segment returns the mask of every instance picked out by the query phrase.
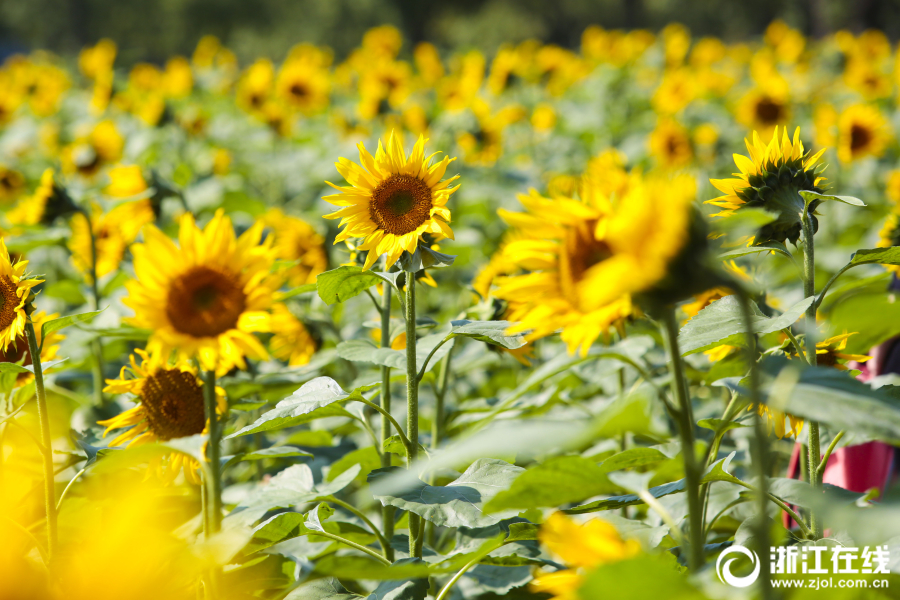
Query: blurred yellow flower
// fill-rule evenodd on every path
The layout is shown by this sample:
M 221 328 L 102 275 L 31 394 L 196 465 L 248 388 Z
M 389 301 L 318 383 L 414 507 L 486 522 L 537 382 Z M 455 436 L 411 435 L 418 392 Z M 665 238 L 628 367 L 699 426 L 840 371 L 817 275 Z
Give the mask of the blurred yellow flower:
M 318 345 L 309 332 L 303 322 L 299 319 L 282 303 L 277 303 L 272 307 L 271 328 L 274 334 L 270 342 L 270 347 L 272 355 L 287 362 L 290 367 L 308 364 L 317 349 Z
M 17 199 L 25 189 L 26 184 L 24 176 L 18 171 L 9 168 L 4 165 L 0 164 L 0 203 L 8 203 Z
M 94 80 L 112 71 L 117 52 L 117 46 L 114 41 L 105 38 L 98 41 L 95 46 L 83 48 L 79 54 L 78 62 L 79 68 L 83 75 L 89 79 Z
M 449 224 L 452 215 L 446 205 L 451 195 L 459 189 L 459 185 L 449 187 L 459 176 L 442 179 L 452 159 L 448 157 L 432 164 L 433 154 L 426 158 L 424 149 L 425 139 L 420 137 L 408 156 L 405 152 L 401 140 L 392 133 L 384 146 L 380 140 L 374 158 L 362 144 L 358 145 L 361 165 L 343 158 L 335 165 L 350 186 L 339 186 L 326 182 L 341 193 L 323 197 L 327 201 L 343 208 L 324 216 L 329 219 L 341 219 L 340 225 L 346 227 L 336 236 L 335 243 L 351 238 L 363 238 L 364 242 L 357 247 L 368 252 L 364 269 L 370 268 L 381 255 L 386 255 L 385 269 L 391 267 L 404 251 L 415 252 L 421 234 L 430 233 L 440 239 L 454 237 Z
M 688 166 L 692 162 L 694 154 L 689 134 L 686 128 L 673 119 L 669 118 L 661 118 L 656 127 L 651 133 L 648 140 L 651 155 L 656 159 L 658 165 L 667 169 L 678 169 Z
M 47 373 L 47 363 L 57 359 L 60 342 L 64 340 L 66 336 L 56 331 L 52 332 L 43 339 L 42 328 L 45 323 L 61 316 L 57 313 L 48 314 L 43 311 L 36 311 L 30 316 L 35 330 L 37 344 L 40 349 L 40 356 L 41 362 L 44 366 L 44 372 Z M 23 333 L 17 337 L 15 344 L 10 346 L 0 354 L 0 362 L 17 363 L 27 367 L 33 365 L 33 359 L 26 339 Z M 18 373 L 16 377 L 16 385 L 21 386 L 31 382 L 34 377 L 32 373 Z
M 278 258 L 287 261 L 297 261 L 286 272 L 289 284 L 294 287 L 315 282 L 317 276 L 327 268 L 328 259 L 324 246 L 324 239 L 312 226 L 302 219 L 284 214 L 280 209 L 273 208 L 263 215 L 262 222 L 274 232 L 274 250 Z
M 91 207 L 90 226 L 86 216 L 80 212 L 73 215 L 71 222 L 72 234 L 68 244 L 72 255 L 72 263 L 87 280 L 91 282 L 91 268 L 93 261 L 93 254 L 91 237 L 92 231 L 96 249 L 96 275 L 100 278 L 117 270 L 129 245 L 136 239 L 143 226 L 154 221 L 155 217 L 149 198 L 120 204 L 105 214 L 99 204 L 93 203 Z
M 180 218 L 179 246 L 153 225 L 144 227 L 144 242 L 132 246 L 136 279 L 125 284 L 129 294 L 123 301 L 136 312 L 129 321 L 135 326 L 152 330 L 146 349 L 152 355 L 167 356 L 174 350 L 181 359 L 198 358 L 203 369 L 224 373 L 234 367 L 246 368 L 245 356 L 265 360 L 267 352 L 253 333 L 269 331 L 269 315 L 266 311 L 280 282 L 270 272 L 276 256 L 269 240 L 260 243 L 264 224 L 258 221 L 237 239 L 230 219 L 220 209 L 202 231 L 189 213 Z
M 73 144 L 63 149 L 62 161 L 64 173 L 75 173 L 87 177 L 91 177 L 98 173 L 104 166 L 117 162 L 121 157 L 125 140 L 112 120 L 105 120 L 98 123 L 87 136 L 81 138 Z
M 535 107 L 531 117 L 531 123 L 535 131 L 542 132 L 550 131 L 555 127 L 557 118 L 556 112 L 550 104 L 542 103 Z
M 148 189 L 147 183 L 143 175 L 141 167 L 137 165 L 121 165 L 113 168 L 109 170 L 108 174 L 110 182 L 104 190 L 107 195 L 117 198 L 127 198 L 135 196 L 142 193 Z
M 837 122 L 838 130 L 838 157 L 841 162 L 848 163 L 867 156 L 880 157 L 884 152 L 890 137 L 887 121 L 878 108 L 872 105 L 859 104 L 847 108 L 840 115 Z

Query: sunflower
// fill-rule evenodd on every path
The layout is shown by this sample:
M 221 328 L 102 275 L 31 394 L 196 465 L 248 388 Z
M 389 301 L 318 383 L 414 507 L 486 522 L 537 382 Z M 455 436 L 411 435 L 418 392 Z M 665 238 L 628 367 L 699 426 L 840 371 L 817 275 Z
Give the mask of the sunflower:
M 776 126 L 783 126 L 789 121 L 791 113 L 790 108 L 790 103 L 786 88 L 778 85 L 766 86 L 762 88 L 754 89 L 747 93 L 739 102 L 735 111 L 737 120 L 748 128 L 759 131 L 764 138 L 770 135 Z
M 55 183 L 53 169 L 47 168 L 43 173 L 38 186 L 33 194 L 20 200 L 15 207 L 7 213 L 7 217 L 11 223 L 19 225 L 36 225 L 42 223 L 47 223 L 57 216 L 53 210 L 61 193 Z
M 887 122 L 879 109 L 871 105 L 854 105 L 843 111 L 838 118 L 838 159 L 845 164 L 867 156 L 879 157 L 884 153 L 890 136 Z
M 541 526 L 538 538 L 541 544 L 562 561 L 568 568 L 548 573 L 539 572 L 529 586 L 532 591 L 552 594 L 551 600 L 575 600 L 579 598 L 578 589 L 583 582 L 586 572 L 599 566 L 633 558 L 642 552 L 640 543 L 634 539 L 624 539 L 612 524 L 605 520 L 597 518 L 581 524 L 558 512 L 551 515 Z
M 208 424 L 204 409 L 203 383 L 191 361 L 181 360 L 173 364 L 138 348 L 139 363 L 133 354 L 130 358 L 130 366 L 123 366 L 118 378 L 106 380 L 107 386 L 103 391 L 115 394 L 130 393 L 139 399 L 138 405 L 98 424 L 105 427 L 104 437 L 114 430 L 130 427 L 110 441 L 110 446 L 132 446 L 190 436 L 207 432 Z M 200 483 L 197 462 L 181 453 L 172 453 L 168 459 L 167 469 L 159 469 L 164 478 L 171 480 L 184 468 L 186 478 L 196 484 Z M 224 390 L 216 387 L 217 411 L 220 415 L 228 409 Z
M 112 72 L 117 52 L 117 46 L 115 42 L 107 38 L 98 41 L 95 46 L 82 49 L 78 58 L 78 66 L 83 75 L 89 79 L 95 80 L 107 73 Z
M 124 145 L 124 139 L 112 121 L 106 120 L 97 124 L 89 134 L 63 150 L 63 170 L 67 173 L 76 173 L 89 178 L 94 175 L 105 165 L 116 162 L 120 159 Z
M 37 344 L 40 349 L 40 358 L 46 373 L 46 364 L 58 358 L 59 344 L 65 339 L 65 335 L 58 332 L 52 332 L 44 339 L 42 335 L 42 328 L 45 323 L 60 317 L 58 313 L 48 314 L 43 311 L 32 313 L 31 318 L 35 331 Z M 32 356 L 26 339 L 23 333 L 17 336 L 15 343 L 0 354 L 0 362 L 20 364 L 27 367 L 33 364 Z M 17 373 L 16 385 L 21 386 L 33 380 L 33 375 L 29 373 Z
M 735 153 L 734 160 L 741 173 L 735 173 L 736 179 L 710 179 L 711 184 L 726 195 L 705 202 L 725 209 L 711 216 L 718 217 L 729 216 L 742 207 L 760 207 L 778 215 L 776 220 L 762 227 L 756 236 L 756 243 L 777 240 L 783 242 L 786 238 L 796 243 L 799 238 L 801 226 L 800 217 L 805 205 L 798 191 L 805 190 L 823 192 L 819 184 L 825 180 L 820 175 L 825 165 L 816 165 L 825 148 L 814 154 L 805 151 L 799 137 L 800 133 L 798 126 L 791 141 L 785 127 L 780 140 L 777 126 L 769 143 L 764 145 L 757 132 L 753 132 L 753 141 L 745 139 L 750 158 Z M 815 210 L 818 200 L 809 204 L 810 214 Z
M 237 239 L 229 218 L 220 209 L 203 230 L 199 229 L 189 213 L 180 218 L 179 246 L 153 225 L 144 227 L 144 243 L 132 246 L 136 279 L 127 282 L 128 297 L 123 301 L 137 313 L 129 320 L 133 325 L 153 331 L 147 345 L 148 352 L 165 356 L 174 349 L 182 359 L 198 358 L 204 369 L 225 372 L 235 366 L 245 368 L 245 356 L 264 360 L 268 354 L 253 332 L 269 331 L 269 316 L 267 310 L 280 283 L 270 272 L 276 256 L 269 239 L 260 244 L 264 224 L 258 221 Z
M 312 60 L 296 59 L 287 61 L 282 65 L 275 82 L 275 94 L 288 105 L 308 115 L 322 110 L 328 106 L 330 89 L 330 80 L 328 71 Z
M 498 214 L 526 238 L 507 244 L 505 253 L 525 274 L 499 278 L 496 296 L 510 302 L 510 320 L 517 321 L 510 331 L 527 332 L 526 340 L 539 339 L 562 329 L 562 337 L 570 352 L 586 353 L 594 341 L 614 324 L 633 313 L 632 296 L 651 290 L 666 277 L 669 266 L 688 242 L 695 185 L 692 178 L 683 175 L 672 179 L 657 176 L 647 177 L 632 173 L 627 184 L 613 203 L 602 182 L 585 177 L 580 198 L 544 198 L 534 191 L 520 198 L 528 213 L 514 213 L 499 209 Z
M 275 77 L 274 66 L 269 59 L 260 58 L 246 69 L 238 82 L 236 90 L 236 103 L 242 109 L 252 114 L 260 114 L 273 89 Z
M 803 419 L 783 412 L 763 404 L 759 404 L 756 408 L 759 415 L 767 420 L 769 434 L 774 433 L 780 439 L 789 436 L 797 437 L 802 431 L 804 424 Z M 791 428 L 785 429 L 785 421 L 786 417 Z M 750 406 L 747 411 L 752 411 L 754 406 Z
M 17 171 L 0 164 L 0 203 L 8 203 L 18 198 L 25 188 L 25 179 L 23 175 Z
M 302 321 L 297 318 L 284 304 L 279 303 L 272 306 L 271 327 L 274 334 L 270 342 L 271 354 L 277 358 L 287 361 L 289 366 L 293 367 L 308 364 L 317 349 L 318 345 L 309 332 Z
M 118 166 L 110 169 L 108 174 L 110 181 L 104 191 L 110 196 L 117 198 L 129 198 L 141 194 L 147 190 L 148 186 L 140 166 L 136 165 L 131 165 L 127 166 Z
M 287 261 L 297 262 L 287 270 L 288 282 L 293 288 L 306 284 L 315 283 L 317 276 L 327 268 L 328 259 L 324 246 L 324 239 L 310 224 L 299 218 L 286 215 L 279 209 L 272 208 L 263 215 L 262 222 L 273 230 L 274 236 L 274 248 L 278 258 Z
M 384 146 L 381 140 L 374 158 L 360 142 L 359 147 L 361 166 L 343 157 L 335 166 L 350 185 L 342 187 L 326 182 L 341 193 L 323 197 L 327 201 L 343 208 L 324 216 L 330 219 L 341 218 L 340 226 L 347 226 L 336 236 L 335 243 L 351 238 L 365 238 L 359 249 L 369 251 L 363 268 L 369 269 L 382 254 L 387 255 L 385 268 L 392 266 L 404 251 L 414 252 L 422 234 L 431 233 L 440 238 L 453 238 L 453 232 L 449 225 L 451 214 L 446 204 L 450 196 L 459 189 L 459 185 L 449 187 L 459 176 L 455 176 L 442 180 L 448 166 L 453 159 L 446 157 L 433 164 L 431 160 L 435 155 L 425 156 L 424 145 L 426 140 L 420 136 L 408 157 L 400 140 L 392 133 Z
M 98 204 L 92 203 L 90 223 L 84 213 L 76 213 L 71 220 L 72 235 L 68 244 L 71 252 L 73 265 L 90 281 L 92 261 L 91 232 L 93 232 L 97 255 L 96 274 L 98 278 L 113 272 L 118 268 L 127 248 L 137 237 L 144 225 L 154 221 L 155 217 L 149 198 L 120 204 L 105 214 Z
M 849 361 L 854 361 L 860 363 L 870 360 L 872 356 L 857 354 L 849 354 L 845 352 L 848 338 L 857 332 L 845 333 L 828 338 L 816 344 L 817 364 L 819 366 L 832 367 L 839 370 L 847 371 L 849 368 L 845 363 Z M 791 346 L 792 351 L 787 354 L 788 358 L 796 356 L 795 350 Z
M 657 126 L 648 138 L 648 142 L 651 154 L 661 167 L 675 169 L 687 166 L 691 163 L 694 154 L 688 130 L 673 119 L 659 119 Z
M 0 238 L 0 295 L 2 299 L 0 306 L 0 350 L 7 352 L 12 345 L 14 351 L 19 345 L 19 339 L 23 338 L 26 321 L 28 317 L 26 306 L 31 300 L 32 288 L 44 281 L 43 280 L 26 278 L 25 270 L 28 265 L 28 261 L 20 260 L 13 263 L 10 258 L 5 242 Z

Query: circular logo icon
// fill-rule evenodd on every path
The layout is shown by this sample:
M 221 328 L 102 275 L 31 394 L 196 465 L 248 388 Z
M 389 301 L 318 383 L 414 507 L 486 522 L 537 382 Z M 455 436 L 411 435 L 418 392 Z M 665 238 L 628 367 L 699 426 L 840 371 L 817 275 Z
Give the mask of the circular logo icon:
M 752 585 L 758 578 L 760 571 L 760 562 L 758 557 L 755 552 L 741 545 L 734 545 L 722 551 L 717 560 L 716 567 L 718 576 L 722 582 L 737 588 L 743 588 Z M 737 559 L 737 557 L 726 559 L 733 554 L 741 554 L 749 558 L 752 564 L 754 564 L 754 570 L 749 574 L 743 577 L 734 576 L 731 572 L 731 563 Z

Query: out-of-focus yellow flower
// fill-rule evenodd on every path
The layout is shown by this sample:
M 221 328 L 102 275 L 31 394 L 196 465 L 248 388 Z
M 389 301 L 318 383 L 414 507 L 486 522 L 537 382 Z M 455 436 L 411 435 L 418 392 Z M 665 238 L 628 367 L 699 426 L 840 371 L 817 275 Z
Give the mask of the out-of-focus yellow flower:
M 783 412 L 763 404 L 759 404 L 756 408 L 759 415 L 767 420 L 769 434 L 774 433 L 780 439 L 789 436 L 797 437 L 802 431 L 804 424 L 803 419 Z M 790 426 L 789 430 L 785 428 L 785 418 L 787 418 Z M 752 411 L 754 406 L 750 406 L 747 411 Z
M 121 157 L 124 144 L 124 139 L 115 124 L 110 120 L 105 120 L 98 123 L 87 136 L 83 137 L 71 145 L 64 148 L 62 158 L 64 173 L 75 173 L 87 177 L 91 177 L 97 174 L 104 166 L 117 162 Z
M 683 64 L 685 58 L 691 45 L 691 36 L 689 30 L 683 25 L 679 23 L 671 23 L 662 30 L 661 35 L 666 63 L 666 67 L 677 67 Z
M 510 331 L 529 331 L 525 338 L 531 340 L 547 336 L 560 329 L 570 352 L 586 353 L 594 341 L 615 323 L 633 312 L 631 295 L 650 289 L 666 275 L 669 263 L 678 255 L 687 241 L 695 188 L 694 180 L 686 175 L 669 179 L 659 176 L 645 177 L 632 172 L 628 184 L 614 203 L 601 184 L 588 177 L 582 185 L 581 199 L 545 198 L 534 192 L 519 197 L 528 213 L 514 213 L 500 209 L 497 214 L 526 237 L 506 245 L 505 255 L 527 274 L 500 278 L 496 297 L 510 301 L 510 320 L 517 322 Z
M 317 349 L 317 344 L 301 320 L 294 316 L 284 304 L 279 303 L 272 306 L 271 327 L 274 334 L 270 342 L 270 347 L 272 355 L 287 362 L 290 367 L 308 364 Z
M 286 61 L 279 70 L 275 85 L 275 93 L 285 104 L 308 115 L 322 110 L 328 106 L 330 89 L 330 79 L 328 73 L 317 60 L 304 54 Z
M 53 170 L 48 168 L 43 173 L 39 185 L 33 194 L 20 200 L 15 207 L 7 213 L 7 217 L 11 223 L 21 225 L 35 225 L 44 221 L 48 214 L 48 206 L 56 192 Z
M 763 138 L 771 136 L 776 126 L 785 125 L 791 118 L 790 102 L 786 86 L 771 85 L 752 90 L 742 97 L 736 108 L 736 116 L 739 122 L 753 130 L 757 130 Z
M 480 52 L 471 51 L 460 57 L 455 57 L 455 65 L 451 73 L 440 82 L 437 89 L 439 103 L 446 111 L 457 112 L 469 108 L 476 99 L 485 75 L 485 58 Z
M 324 238 L 307 222 L 299 218 L 287 215 L 279 209 L 272 208 L 262 218 L 262 222 L 274 232 L 274 249 L 279 259 L 297 262 L 286 271 L 289 285 L 296 287 L 315 282 L 317 276 L 327 268 L 328 259 L 324 246 Z
M 176 56 L 167 61 L 162 77 L 162 82 L 165 95 L 172 98 L 182 98 L 189 95 L 193 86 L 193 75 L 190 64 L 186 58 L 180 56 Z
M 112 168 L 108 173 L 110 182 L 104 190 L 106 194 L 118 198 L 128 198 L 142 193 L 148 189 L 148 186 L 141 169 L 138 165 L 125 165 Z
M 779 19 L 774 21 L 767 27 L 764 38 L 765 42 L 774 50 L 774 54 L 779 61 L 790 64 L 796 63 L 801 57 L 805 47 L 806 41 L 802 33 L 789 27 L 785 22 Z
M 260 58 L 245 70 L 238 82 L 236 90 L 236 101 L 239 107 L 252 114 L 257 114 L 261 111 L 273 88 L 275 77 L 275 69 L 270 59 Z
M 41 362 L 44 366 L 44 372 L 47 372 L 46 364 L 59 358 L 58 354 L 59 344 L 67 337 L 55 330 L 44 338 L 42 328 L 44 324 L 59 317 L 58 313 L 48 314 L 43 311 L 36 311 L 30 316 L 34 326 L 37 344 L 40 349 Z M 17 363 L 27 367 L 34 364 L 27 340 L 23 333 L 17 337 L 15 344 L 10 346 L 4 351 L 0 352 L 0 362 Z M 34 377 L 32 373 L 18 373 L 16 379 L 16 385 L 21 386 L 31 382 Z
M 422 87 L 427 88 L 432 88 L 445 75 L 445 70 L 439 53 L 437 49 L 433 44 L 426 42 L 420 42 L 415 48 L 413 52 L 417 73 Z
M 838 122 L 838 158 L 845 164 L 867 156 L 880 157 L 884 152 L 890 137 L 886 120 L 878 108 L 872 105 L 859 104 L 849 107 L 841 113 Z
M 539 132 L 546 132 L 551 130 L 555 127 L 557 118 L 556 112 L 550 104 L 542 103 L 537 105 L 532 113 L 531 120 L 532 127 Z
M 361 75 L 359 86 L 360 99 L 359 114 L 362 119 L 371 119 L 392 109 L 400 108 L 412 92 L 413 75 L 410 65 L 404 61 L 382 59 L 370 64 Z
M 175 350 L 181 359 L 198 358 L 203 369 L 224 373 L 234 367 L 246 368 L 245 356 L 260 359 L 267 358 L 266 350 L 253 333 L 270 331 L 268 310 L 275 290 L 281 283 L 270 273 L 276 254 L 268 239 L 260 244 L 264 225 L 259 221 L 237 238 L 230 220 L 220 209 L 202 231 L 189 213 L 181 217 L 179 232 L 180 247 L 153 225 L 144 226 L 144 243 L 132 246 L 136 279 L 126 282 L 128 295 L 123 302 L 135 311 L 135 316 L 128 321 L 136 326 L 152 330 L 146 349 L 153 355 L 166 356 Z
M 114 41 L 105 38 L 98 41 L 96 45 L 92 47 L 87 47 L 81 50 L 78 62 L 79 68 L 83 75 L 89 79 L 94 80 L 112 71 L 117 52 L 117 46 Z
M 653 95 L 651 101 L 654 109 L 661 115 L 673 115 L 683 110 L 694 100 L 697 94 L 696 80 L 688 68 L 680 68 L 665 72 L 665 76 Z
M 632 558 L 640 554 L 642 550 L 639 541 L 632 539 L 624 539 L 610 522 L 597 518 L 580 525 L 560 512 L 551 515 L 542 525 L 538 536 L 541 544 L 566 565 L 567 569 L 549 573 L 539 572 L 528 587 L 534 592 L 551 594 L 553 600 L 578 600 L 578 589 L 582 583 L 586 572 L 599 566 Z
M 368 30 L 364 35 L 362 41 L 362 50 L 377 57 L 385 57 L 393 59 L 398 54 L 403 42 L 403 37 L 400 31 L 395 27 L 391 25 L 382 25 Z
M 26 182 L 24 177 L 20 172 L 0 164 L 0 203 L 9 203 L 18 198 L 24 190 L 26 186 Z
M 669 118 L 661 118 L 648 139 L 650 152 L 660 166 L 667 169 L 677 169 L 687 166 L 692 162 L 694 154 L 689 133 L 686 128 L 673 119 Z
M 522 119 L 525 115 L 524 109 L 516 105 L 508 106 L 494 113 L 487 103 L 479 99 L 472 103 L 471 109 L 476 119 L 476 127 L 474 131 L 463 131 L 457 137 L 457 143 L 463 151 L 463 159 L 468 163 L 489 166 L 493 164 L 500 158 L 503 147 L 503 133 L 506 127 L 513 123 Z
M 227 149 L 221 148 L 217 148 L 214 153 L 213 158 L 213 172 L 217 175 L 221 176 L 225 175 L 229 172 L 232 162 L 232 154 Z
M 380 142 L 374 157 L 359 143 L 360 165 L 343 158 L 335 165 L 350 186 L 339 186 L 326 182 L 341 193 L 324 197 L 325 201 L 344 207 L 324 217 L 331 219 L 341 218 L 340 225 L 346 227 L 336 236 L 335 243 L 351 238 L 364 238 L 359 250 L 369 250 L 364 269 L 369 269 L 382 254 L 386 255 L 386 268 L 394 264 L 404 251 L 414 252 L 421 235 L 428 233 L 443 238 L 453 239 L 453 232 L 449 225 L 451 216 L 446 203 L 459 186 L 449 187 L 459 175 L 442 180 L 448 166 L 453 159 L 446 157 L 433 164 L 424 153 L 424 138 L 420 137 L 409 156 L 405 152 L 401 140 L 392 133 L 384 145 Z
M 154 221 L 155 217 L 149 198 L 120 204 L 105 214 L 97 203 L 91 205 L 91 224 L 83 213 L 76 213 L 71 220 L 72 235 L 69 241 L 73 264 L 90 283 L 91 277 L 92 255 L 91 229 L 95 240 L 97 258 L 96 273 L 98 278 L 116 271 L 124 257 L 126 249 L 136 238 L 143 226 Z

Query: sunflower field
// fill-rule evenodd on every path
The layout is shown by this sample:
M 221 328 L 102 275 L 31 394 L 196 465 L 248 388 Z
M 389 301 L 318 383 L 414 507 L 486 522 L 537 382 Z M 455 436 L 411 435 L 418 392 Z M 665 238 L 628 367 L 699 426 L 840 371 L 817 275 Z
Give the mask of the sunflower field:
M 816 41 L 776 20 L 757 41 L 729 44 L 673 24 L 656 33 L 587 27 L 575 50 L 533 41 L 503 46 L 493 55 L 406 42 L 392 25 L 368 30 L 357 49 L 339 61 L 329 48 L 299 43 L 284 57 L 243 64 L 213 36 L 201 38 L 192 56 L 123 67 L 114 42 L 103 39 L 70 59 L 42 52 L 10 57 L 0 72 L 0 600 L 172 599 L 371 600 L 900 598 L 900 500 L 894 444 L 900 444 L 900 302 L 900 109 L 900 51 L 880 31 L 840 32 Z

